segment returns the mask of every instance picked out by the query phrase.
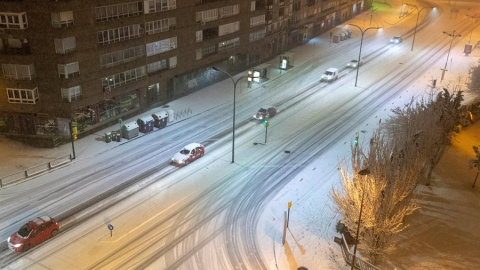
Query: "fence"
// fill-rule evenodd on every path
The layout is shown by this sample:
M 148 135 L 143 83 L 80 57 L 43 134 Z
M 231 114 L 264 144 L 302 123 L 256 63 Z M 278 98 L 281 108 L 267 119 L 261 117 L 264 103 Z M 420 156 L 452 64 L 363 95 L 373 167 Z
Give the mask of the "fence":
M 335 238 L 335 242 L 339 244 L 340 244 L 342 251 L 343 256 L 347 264 L 351 265 L 351 261 L 353 260 L 353 255 L 350 251 L 348 247 L 348 245 L 343 234 L 341 239 L 336 237 Z M 360 258 L 356 257 L 355 260 L 355 267 L 356 269 L 365 270 L 379 270 L 381 269 L 369 263 L 364 261 Z
M 70 154 L 55 159 L 47 163 L 40 164 L 26 169 L 26 170 L 16 172 L 12 174 L 5 176 L 0 177 L 0 189 L 7 185 L 12 184 L 18 181 L 24 180 L 55 168 L 66 164 L 72 161 L 72 157 Z
M 178 111 L 176 111 L 174 113 L 174 119 L 177 120 L 183 117 L 185 117 L 191 114 L 193 114 L 193 110 L 189 107 L 182 110 Z

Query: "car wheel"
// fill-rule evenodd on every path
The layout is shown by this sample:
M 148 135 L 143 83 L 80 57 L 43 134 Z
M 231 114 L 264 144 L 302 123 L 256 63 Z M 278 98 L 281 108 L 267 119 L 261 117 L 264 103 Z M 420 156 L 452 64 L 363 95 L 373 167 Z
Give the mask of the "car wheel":
M 189 164 L 191 162 L 188 160 L 185 161 L 185 166 Z
M 56 229 L 52 231 L 51 234 L 52 237 L 56 236 L 58 233 L 58 229 L 57 231 Z
M 203 157 L 204 156 L 204 152 L 203 151 L 200 155 L 200 157 Z
M 30 249 L 30 245 L 26 244 L 28 245 L 24 245 L 23 250 L 23 252 L 25 252 L 29 250 Z

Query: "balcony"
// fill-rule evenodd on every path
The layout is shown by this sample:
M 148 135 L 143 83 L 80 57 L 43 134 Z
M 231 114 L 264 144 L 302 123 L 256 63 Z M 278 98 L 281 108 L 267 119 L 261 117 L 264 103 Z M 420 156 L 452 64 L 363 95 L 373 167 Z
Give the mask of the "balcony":
M 22 40 L 14 39 L 5 40 L 4 38 L 3 43 L 3 47 L 0 51 L 0 53 L 4 54 L 15 55 L 27 55 L 31 54 L 30 47 L 29 43 L 27 39 Z
M 74 21 L 72 20 L 68 20 L 70 21 L 53 22 L 52 23 L 52 27 L 55 28 L 70 28 L 74 26 Z

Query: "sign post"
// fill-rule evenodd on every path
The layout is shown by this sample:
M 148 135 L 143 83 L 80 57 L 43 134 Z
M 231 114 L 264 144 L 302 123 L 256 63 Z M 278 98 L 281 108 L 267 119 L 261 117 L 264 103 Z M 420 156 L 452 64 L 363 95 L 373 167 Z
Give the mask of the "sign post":
M 287 226 L 288 228 L 289 220 L 290 209 L 292 205 L 292 201 L 289 201 L 288 204 L 288 209 L 287 222 Z
M 110 231 L 111 237 L 113 237 L 113 229 L 114 229 L 113 225 L 109 224 L 107 225 L 109 226 L 107 226 Z

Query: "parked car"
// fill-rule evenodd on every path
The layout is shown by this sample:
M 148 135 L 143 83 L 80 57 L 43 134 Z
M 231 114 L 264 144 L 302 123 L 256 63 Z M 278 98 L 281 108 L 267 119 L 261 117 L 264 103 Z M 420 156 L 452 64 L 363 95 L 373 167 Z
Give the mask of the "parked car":
M 253 117 L 258 120 L 265 120 L 265 118 L 270 118 L 276 115 L 277 111 L 275 107 L 271 106 L 262 106 L 258 111 Z
M 205 152 L 205 150 L 204 146 L 198 143 L 190 143 L 177 153 L 174 156 L 171 161 L 172 163 L 184 166 L 189 164 L 190 163 L 203 156 Z
M 338 79 L 339 70 L 336 68 L 328 68 L 323 75 L 322 73 L 321 80 L 321 81 L 325 81 L 329 82 Z
M 359 66 L 359 64 L 358 60 L 352 60 L 348 63 L 347 64 L 348 67 L 357 68 L 355 67 Z M 360 66 L 362 64 L 360 61 Z
M 12 251 L 19 252 L 27 251 L 29 249 L 43 242 L 52 237 L 57 235 L 59 229 L 59 225 L 53 218 L 46 216 L 41 216 L 43 217 L 38 217 L 33 220 L 28 222 L 24 225 L 16 232 L 9 237 L 7 241 L 9 247 Z
M 390 43 L 397 44 L 401 43 L 403 41 L 402 38 L 403 37 L 398 36 L 394 36 L 390 41 Z

